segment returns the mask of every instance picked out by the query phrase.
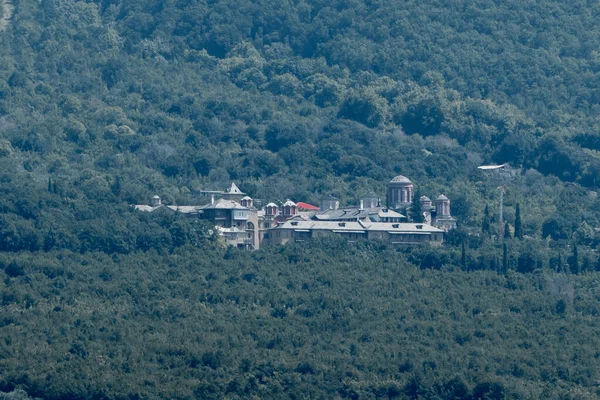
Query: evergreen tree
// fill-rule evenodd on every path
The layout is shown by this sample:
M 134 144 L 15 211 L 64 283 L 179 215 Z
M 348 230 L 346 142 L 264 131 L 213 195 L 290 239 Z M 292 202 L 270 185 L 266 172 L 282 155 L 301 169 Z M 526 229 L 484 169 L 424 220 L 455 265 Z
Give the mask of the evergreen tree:
M 489 207 L 487 203 L 484 210 L 484 214 L 482 224 L 482 232 L 489 234 L 490 233 L 491 221 L 490 222 Z
M 508 222 L 505 222 L 504 229 L 504 238 L 509 239 L 511 238 L 510 228 Z
M 114 195 L 119 196 L 121 193 L 121 180 L 120 176 L 116 176 L 113 185 L 111 186 L 111 190 Z
M 498 258 L 495 254 L 493 258 L 492 257 L 490 268 L 492 271 L 499 272 L 499 267 Z
M 48 179 L 48 192 L 52 193 L 52 181 L 50 177 Z
M 502 268 L 502 272 L 506 274 L 508 270 L 508 255 L 507 246 L 505 242 L 503 245 L 503 253 Z
M 519 239 L 523 239 L 522 226 L 521 215 L 520 208 L 520 204 L 518 203 L 517 202 L 515 214 L 514 233 L 514 237 Z
M 461 259 L 461 265 L 463 268 L 464 270 L 466 267 L 466 250 L 464 241 L 462 242 Z
M 560 251 L 558 252 L 557 261 L 557 266 L 556 270 L 558 273 L 563 272 L 563 268 L 562 255 Z
M 573 245 L 573 252 L 569 262 L 570 271 L 575 274 L 577 274 L 581 272 L 579 262 L 578 249 L 577 245 Z
M 412 202 L 410 208 L 409 212 L 409 216 L 412 222 L 419 223 L 423 222 L 424 220 L 423 216 L 423 212 L 420 200 L 421 195 L 419 190 L 417 189 L 413 194 Z
M 583 260 L 581 266 L 581 272 L 591 271 L 592 270 L 590 257 L 586 254 L 583 258 Z

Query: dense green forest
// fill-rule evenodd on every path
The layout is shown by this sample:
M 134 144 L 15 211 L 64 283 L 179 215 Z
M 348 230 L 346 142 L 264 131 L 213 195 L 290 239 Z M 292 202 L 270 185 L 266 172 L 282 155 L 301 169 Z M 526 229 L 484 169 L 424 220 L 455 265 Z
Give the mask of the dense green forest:
M 444 271 L 411 267 L 403 254 L 379 244 L 350 245 L 334 238 L 323 243 L 250 252 L 212 248 L 185 247 L 170 253 L 149 252 L 116 257 L 98 253 L 84 254 L 63 251 L 3 258 L 3 291 L 0 387 L 8 391 L 18 385 L 31 395 L 50 399 L 111 398 L 377 398 L 484 399 L 520 398 L 579 399 L 597 397 L 599 339 L 597 277 L 590 275 L 496 273 L 491 271 L 465 272 L 449 264 Z
M 268 2 L 261 0 L 16 0 L 3 2 L 0 35 L 0 386 L 0 398 L 278 398 L 420 398 L 445 399 L 548 398 L 586 399 L 599 396 L 597 332 L 600 204 L 596 191 L 600 164 L 599 107 L 600 99 L 600 4 L 584 1 L 303 0 Z M 199 190 L 223 189 L 232 180 L 257 199 L 317 202 L 322 194 L 333 194 L 347 205 L 373 189 L 383 197 L 387 182 L 398 173 L 410 177 L 421 194 L 447 194 L 459 226 L 441 247 L 390 248 L 378 243 L 351 245 L 336 240 L 246 253 L 224 248 L 205 222 L 166 215 L 137 215 L 128 207 L 158 193 L 168 204 L 200 204 Z M 510 163 L 507 173 L 486 173 L 475 168 L 483 163 Z M 504 186 L 504 226 L 500 227 L 498 186 Z

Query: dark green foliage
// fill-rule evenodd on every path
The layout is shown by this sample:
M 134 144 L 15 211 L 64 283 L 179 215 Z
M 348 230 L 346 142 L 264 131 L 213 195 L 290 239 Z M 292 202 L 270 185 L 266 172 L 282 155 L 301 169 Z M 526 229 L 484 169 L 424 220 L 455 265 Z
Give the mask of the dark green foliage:
M 494 382 L 485 382 L 477 385 L 474 389 L 472 398 L 475 400 L 501 400 L 505 398 L 505 390 L 502 384 Z
M 579 260 L 579 255 L 578 246 L 574 244 L 572 250 L 572 254 L 568 261 L 569 266 L 571 273 L 579 274 L 581 271 Z
M 491 224 L 488 204 L 486 204 L 484 210 L 483 218 L 481 228 L 484 233 L 489 235 L 491 230 Z
M 600 47 L 596 3 L 496 2 L 317 1 L 272 3 L 225 0 L 163 3 L 153 0 L 77 1 L 16 2 L 15 15 L 0 36 L 0 250 L 2 282 L 0 324 L 0 389 L 8 392 L 19 386 L 42 398 L 430 398 L 566 398 L 597 396 L 597 314 L 595 287 L 600 203 L 586 188 L 596 189 L 600 167 L 597 125 L 599 83 L 595 50 Z M 257 199 L 317 202 L 322 193 L 335 193 L 346 204 L 368 189 L 383 194 L 387 180 L 399 173 L 409 176 L 425 194 L 448 192 L 460 229 L 446 235 L 446 245 L 391 249 L 380 243 L 350 245 L 333 237 L 311 247 L 291 246 L 250 253 L 221 248 L 209 225 L 162 210 L 146 216 L 128 208 L 158 194 L 169 204 L 202 204 L 197 191 L 224 188 L 232 179 Z M 498 237 L 497 187 L 507 185 L 505 219 L 514 222 L 514 239 Z M 477 165 L 510 162 L 507 174 L 479 172 Z M 410 218 L 419 221 L 417 194 Z M 22 391 L 0 397 L 23 398 Z
M 507 245 L 506 243 L 503 243 L 503 250 L 502 267 L 502 271 L 505 275 L 506 274 L 509 268 L 508 250 Z
M 507 221 L 506 223 L 505 221 L 504 226 L 504 230 L 503 228 L 504 233 L 504 237 L 505 239 L 509 239 L 512 238 L 510 227 L 510 226 Z
M 522 224 L 520 208 L 520 204 L 518 203 L 517 203 L 515 211 L 514 235 L 514 237 L 519 239 L 523 239 Z
M 372 93 L 363 92 L 351 94 L 341 105 L 338 117 L 350 119 L 361 123 L 370 127 L 376 127 L 382 124 L 386 119 L 386 112 L 387 102 L 376 94 Z
M 67 251 L 20 254 L 15 262 L 26 265 L 26 274 L 3 280 L 0 326 L 3 375 L 0 379 L 0 390 L 27 389 L 30 395 L 48 398 L 161 397 L 292 397 L 292 393 L 311 393 L 311 397 L 390 397 L 467 399 L 527 396 L 533 398 L 566 396 L 571 390 L 592 394 L 598 373 L 595 351 L 598 345 L 596 316 L 598 309 L 594 276 L 548 273 L 499 275 L 494 271 L 461 271 L 460 260 L 446 262 L 446 271 L 422 270 L 406 262 L 407 256 L 395 249 L 368 243 L 352 245 L 334 237 L 325 242 L 272 248 L 253 253 L 241 252 L 227 258 L 228 249 L 181 247 L 170 254 L 152 251 L 115 257 L 99 253 L 80 254 Z M 549 372 L 561 385 L 551 385 L 541 377 Z M 568 321 L 563 318 L 570 308 L 576 311 Z M 27 371 L 22 370 L 23 354 L 27 354 Z M 555 366 L 560 365 L 570 373 L 562 374 Z M 565 359 L 562 354 L 578 354 Z
M 410 220 L 413 222 L 420 223 L 424 221 L 423 212 L 420 199 L 421 193 L 419 189 L 414 191 L 413 196 L 412 202 L 409 210 Z
M 23 266 L 18 263 L 14 260 L 8 264 L 4 269 L 5 274 L 10 277 L 13 278 L 19 277 L 25 275 Z
M 436 100 L 431 98 L 423 100 L 418 104 L 414 104 L 409 106 L 405 113 L 398 122 L 406 133 L 411 134 L 419 134 L 426 136 L 436 135 L 441 133 L 442 124 L 444 121 L 444 116 L 439 104 L 436 104 Z

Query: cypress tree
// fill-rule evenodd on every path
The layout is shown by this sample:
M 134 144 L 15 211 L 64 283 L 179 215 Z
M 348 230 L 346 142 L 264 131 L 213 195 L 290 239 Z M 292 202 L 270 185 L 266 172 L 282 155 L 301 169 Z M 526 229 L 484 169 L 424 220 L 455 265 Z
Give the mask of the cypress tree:
M 466 250 L 464 241 L 464 239 L 462 243 L 461 260 L 461 265 L 463 268 L 464 270 L 466 267 Z
M 511 238 L 511 235 L 508 222 L 505 222 L 504 229 L 504 238 L 509 239 Z
M 520 208 L 520 204 L 518 203 L 517 202 L 515 214 L 514 235 L 515 238 L 521 239 L 523 238 L 522 227 L 521 215 Z
M 52 190 L 52 181 L 50 177 L 48 179 L 48 192 L 50 192 L 51 194 Z
M 114 183 L 111 188 L 112 193 L 117 196 L 119 196 L 121 193 L 121 180 L 120 176 L 116 176 L 115 179 Z
M 421 195 L 419 190 L 416 190 L 413 194 L 412 202 L 410 208 L 410 218 L 413 222 L 418 223 L 422 223 L 424 220 L 423 215 L 423 211 L 421 205 L 420 199 Z
M 563 268 L 562 255 L 560 251 L 558 252 L 557 261 L 557 266 L 556 270 L 558 273 L 563 272 Z
M 484 214 L 482 224 L 482 232 L 487 233 L 489 234 L 490 232 L 491 220 L 490 222 L 489 207 L 487 203 L 484 210 Z
M 570 268 L 572 273 L 577 274 L 581 272 L 580 269 L 577 245 L 573 245 L 573 251 L 570 264 Z
M 505 242 L 503 245 L 503 253 L 502 268 L 502 272 L 506 274 L 508 270 L 508 255 L 507 246 Z

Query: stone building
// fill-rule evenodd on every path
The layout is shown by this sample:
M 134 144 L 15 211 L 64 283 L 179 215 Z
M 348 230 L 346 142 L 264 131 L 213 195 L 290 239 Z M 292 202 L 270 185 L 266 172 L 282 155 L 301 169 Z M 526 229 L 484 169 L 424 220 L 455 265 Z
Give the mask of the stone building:
M 203 192 L 211 195 L 211 202 L 202 206 L 182 206 L 164 205 L 159 196 L 153 196 L 149 205 L 136 205 L 134 209 L 144 212 L 178 212 L 188 216 L 210 221 L 227 243 L 241 248 L 258 249 L 263 243 L 282 244 L 291 240 L 298 241 L 316 238 L 328 233 L 339 234 L 351 241 L 375 239 L 385 241 L 393 244 L 430 242 L 441 243 L 445 232 L 456 227 L 456 219 L 450 215 L 450 201 L 445 195 L 440 195 L 432 202 L 427 196 L 422 196 L 420 200 L 426 223 L 410 223 L 404 215 L 397 211 L 409 208 L 413 204 L 414 184 L 406 176 L 399 175 L 390 181 L 387 192 L 387 206 L 383 207 L 377 194 L 371 192 L 361 197 L 359 206 L 340 208 L 340 200 L 332 196 L 326 196 L 321 199 L 320 207 L 301 202 L 296 203 L 288 199 L 281 206 L 272 201 L 262 208 L 256 208 L 253 199 L 244 193 L 233 182 L 226 191 L 209 191 Z M 221 199 L 215 200 L 215 196 L 221 195 Z
M 278 225 L 267 232 L 263 240 L 264 244 L 285 244 L 289 242 L 299 242 L 317 238 L 330 234 L 339 235 L 352 242 L 368 240 L 380 240 L 394 245 L 426 243 L 441 244 L 443 240 L 444 231 L 428 224 L 371 222 L 361 220 L 349 222 L 310 220 L 306 221 L 293 219 Z
M 360 200 L 360 207 L 366 209 L 379 207 L 381 205 L 379 196 L 373 192 L 369 192 L 361 197 Z
M 339 199 L 331 195 L 329 195 L 321 198 L 320 207 L 321 211 L 332 210 L 336 210 L 338 209 L 340 204 Z
M 450 200 L 443 194 L 436 198 L 433 203 L 428 197 L 424 196 L 420 197 L 421 208 L 424 214 L 424 218 L 426 222 L 447 232 L 448 231 L 456 228 L 456 219 L 450 215 Z

